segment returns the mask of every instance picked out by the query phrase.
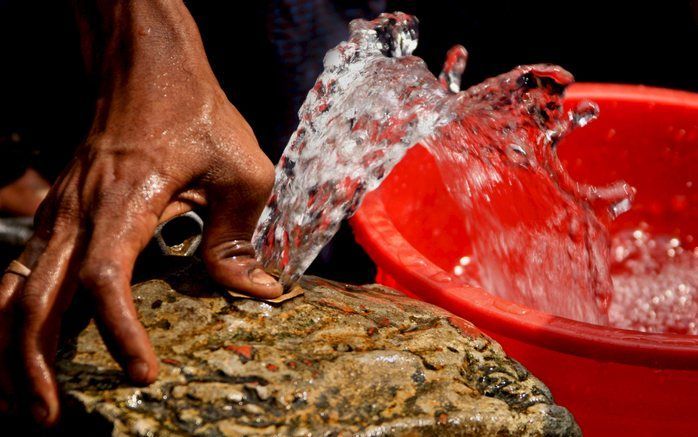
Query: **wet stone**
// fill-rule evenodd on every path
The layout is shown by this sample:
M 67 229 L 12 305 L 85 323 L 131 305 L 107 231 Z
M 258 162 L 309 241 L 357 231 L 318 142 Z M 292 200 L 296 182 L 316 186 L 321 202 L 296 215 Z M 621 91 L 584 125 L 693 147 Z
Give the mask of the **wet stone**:
M 548 389 L 522 366 L 505 355 L 500 346 L 464 320 L 380 286 L 350 287 L 306 276 L 301 281 L 305 294 L 276 306 L 253 300 L 230 300 L 221 295 L 180 293 L 164 280 L 153 280 L 136 285 L 133 290 L 142 321 L 147 328 L 161 363 L 160 379 L 149 387 L 134 387 L 128 382 L 103 345 L 96 328 L 92 324 L 79 337 L 74 350 L 65 352 L 59 362 L 59 381 L 64 394 L 66 414 L 77 421 L 99 422 L 103 435 L 195 435 L 218 436 L 259 435 L 411 435 L 438 436 L 461 435 L 580 435 L 579 429 L 566 408 L 555 405 Z

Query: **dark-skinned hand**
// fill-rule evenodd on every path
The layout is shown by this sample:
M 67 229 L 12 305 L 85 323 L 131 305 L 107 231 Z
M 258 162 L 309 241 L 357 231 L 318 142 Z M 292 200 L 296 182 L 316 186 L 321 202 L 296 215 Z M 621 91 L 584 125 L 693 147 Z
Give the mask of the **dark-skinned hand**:
M 93 125 L 85 142 L 52 188 L 36 214 L 36 231 L 18 260 L 33 271 L 27 278 L 6 272 L 0 282 L 0 410 L 28 407 L 36 421 L 49 426 L 59 418 L 58 390 L 53 369 L 63 316 L 73 301 L 79 286 L 86 288 L 95 306 L 95 318 L 112 354 L 134 382 L 145 385 L 155 380 L 159 363 L 131 299 L 130 279 L 135 259 L 151 238 L 158 224 L 195 206 L 208 208 L 208 220 L 201 250 L 210 275 L 223 286 L 259 297 L 273 298 L 283 293 L 280 285 L 260 268 L 249 240 L 274 182 L 274 168 L 259 147 L 251 128 L 227 99 L 209 67 L 196 25 L 181 1 L 148 0 L 136 1 L 94 1 L 106 39 L 90 38 L 90 26 L 82 22 L 83 48 L 88 54 L 87 65 L 99 79 L 99 92 Z

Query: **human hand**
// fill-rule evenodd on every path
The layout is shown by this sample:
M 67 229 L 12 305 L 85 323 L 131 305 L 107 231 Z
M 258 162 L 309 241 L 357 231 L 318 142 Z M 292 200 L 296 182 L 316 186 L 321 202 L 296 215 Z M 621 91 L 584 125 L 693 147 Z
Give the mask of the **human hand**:
M 17 400 L 18 393 L 26 397 L 35 420 L 46 425 L 54 424 L 59 414 L 58 392 L 53 367 L 63 315 L 72 303 L 80 283 L 86 288 L 95 304 L 97 323 L 112 354 L 134 382 L 147 385 L 157 377 L 158 362 L 147 335 L 138 318 L 130 290 L 131 271 L 137 256 L 149 241 L 158 224 L 195 206 L 206 207 L 209 213 L 201 250 L 209 273 L 221 285 L 259 297 L 272 298 L 283 293 L 280 284 L 260 268 L 250 241 L 256 222 L 272 188 L 275 169 L 259 147 L 248 124 L 226 98 L 209 67 L 193 22 L 185 9 L 170 10 L 172 2 L 165 8 L 178 27 L 157 32 L 159 23 L 170 23 L 161 10 L 146 23 L 121 22 L 127 29 L 113 28 L 113 35 L 128 46 L 110 45 L 101 70 L 103 77 L 91 132 L 66 170 L 51 189 L 36 216 L 36 231 L 18 260 L 32 271 L 27 277 L 7 272 L 0 281 L 0 409 Z M 133 15 L 141 20 L 148 17 L 146 8 Z M 124 2 L 137 9 L 150 2 Z

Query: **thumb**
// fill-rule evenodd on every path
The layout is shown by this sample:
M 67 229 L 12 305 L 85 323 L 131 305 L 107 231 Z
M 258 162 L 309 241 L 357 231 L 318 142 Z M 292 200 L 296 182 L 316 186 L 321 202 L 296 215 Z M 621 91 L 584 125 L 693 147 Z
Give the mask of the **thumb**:
M 267 196 L 250 196 L 244 190 L 218 187 L 217 192 L 209 194 L 209 219 L 204 231 L 202 253 L 209 274 L 220 284 L 235 291 L 266 299 L 278 297 L 284 292 L 281 284 L 273 277 L 264 271 L 257 259 L 251 239 L 257 220 Z

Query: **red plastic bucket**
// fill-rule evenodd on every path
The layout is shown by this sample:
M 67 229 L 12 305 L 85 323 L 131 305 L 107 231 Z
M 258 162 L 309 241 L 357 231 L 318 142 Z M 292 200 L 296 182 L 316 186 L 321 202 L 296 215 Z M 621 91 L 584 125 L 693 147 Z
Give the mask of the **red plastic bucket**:
M 356 237 L 378 266 L 377 282 L 402 290 L 409 295 L 438 305 L 473 322 L 503 345 L 507 352 L 521 362 L 549 386 L 558 402 L 572 411 L 586 435 L 698 435 L 698 336 L 643 333 L 582 323 L 540 312 L 493 296 L 483 289 L 460 285 L 450 271 L 461 255 L 465 239 L 459 209 L 446 192 L 433 159 L 422 147 L 414 147 L 392 172 L 379 189 L 369 194 L 352 221 Z M 639 86 L 593 84 L 575 84 L 567 90 L 565 103 L 571 106 L 586 98 L 597 102 L 601 110 L 599 118 L 588 126 L 573 133 L 559 145 L 560 157 L 576 180 L 598 184 L 624 179 L 639 190 L 633 209 L 621 217 L 614 226 L 630 226 L 645 220 L 655 230 L 698 236 L 698 187 L 698 121 L 698 94 Z

